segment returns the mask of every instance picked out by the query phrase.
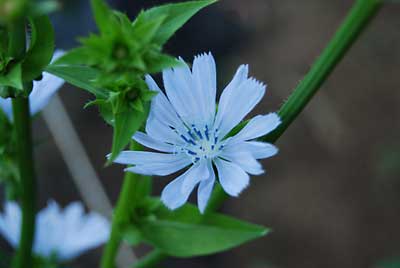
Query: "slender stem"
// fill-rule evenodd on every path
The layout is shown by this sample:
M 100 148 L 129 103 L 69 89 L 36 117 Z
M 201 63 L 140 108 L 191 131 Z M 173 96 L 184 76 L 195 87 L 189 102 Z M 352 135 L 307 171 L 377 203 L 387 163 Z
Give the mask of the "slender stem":
M 122 239 L 120 230 L 123 225 L 129 222 L 129 218 L 132 213 L 132 203 L 130 198 L 135 190 L 137 182 L 138 175 L 130 173 L 126 173 L 119 198 L 115 209 L 115 213 L 113 217 L 111 234 L 108 242 L 104 250 L 101 262 L 101 268 L 115 268 L 115 261 L 120 245 Z
M 122 237 L 121 231 L 125 225 L 129 223 L 134 215 L 134 209 L 138 204 L 139 200 L 143 198 L 143 196 L 149 194 L 150 178 L 128 172 L 125 175 L 121 191 L 115 210 L 112 223 L 112 228 L 110 238 L 104 250 L 101 262 L 101 268 L 115 268 L 115 260 L 121 243 Z M 137 143 L 133 143 L 131 147 L 134 150 L 141 148 Z
M 274 142 L 280 137 L 306 106 L 346 53 L 357 39 L 360 34 L 366 27 L 383 4 L 382 0 L 357 0 L 346 18 L 329 43 L 318 59 L 316 61 L 308 73 L 300 83 L 281 108 L 279 114 L 282 120 L 282 124 L 278 128 L 265 138 L 266 141 Z
M 22 218 L 21 233 L 19 245 L 19 249 L 17 253 L 15 267 L 18 268 L 22 268 L 33 267 L 32 262 L 32 248 L 34 236 L 35 226 L 36 198 L 36 187 L 34 166 L 33 157 L 33 146 L 31 132 L 31 121 L 28 98 L 16 98 L 12 100 L 13 108 L 13 115 L 16 132 L 17 144 L 17 156 L 21 187 L 21 200 Z
M 306 106 L 346 53 L 358 37 L 381 7 L 383 2 L 380 0 L 357 0 L 345 19 L 325 49 L 304 78 L 280 109 L 279 114 L 282 120 L 282 124 L 274 131 L 269 135 L 262 139 L 268 142 L 276 142 Z M 217 187 L 209 203 L 207 211 L 212 211 L 218 209 L 227 195 Z M 167 256 L 154 251 L 154 257 L 152 253 L 145 257 L 147 259 L 155 258 L 158 262 L 148 261 L 144 261 L 140 268 L 148 268 L 152 267 Z
M 168 257 L 168 255 L 159 250 L 156 249 L 151 252 L 138 261 L 134 267 L 137 268 L 142 268 L 153 267 L 163 260 Z

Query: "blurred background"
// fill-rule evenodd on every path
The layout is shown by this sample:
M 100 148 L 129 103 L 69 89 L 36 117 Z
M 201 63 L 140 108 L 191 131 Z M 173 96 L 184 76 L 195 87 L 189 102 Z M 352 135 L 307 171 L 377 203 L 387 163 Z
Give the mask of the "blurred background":
M 276 144 L 280 147 L 280 155 L 263 162 L 267 175 L 252 177 L 251 185 L 239 198 L 227 200 L 222 212 L 274 229 L 270 235 L 225 253 L 187 260 L 170 258 L 163 267 L 294 268 L 322 267 L 327 268 L 376 268 L 379 260 L 400 256 L 400 33 L 400 5 L 387 4 L 337 68 L 307 108 Z M 276 111 L 302 78 L 328 41 L 354 2 L 349 0 L 324 1 L 318 0 L 222 0 L 194 17 L 166 46 L 166 51 L 175 56 L 181 56 L 190 62 L 197 53 L 212 51 L 217 61 L 219 92 L 230 81 L 238 65 L 249 63 L 251 75 L 268 84 L 268 92 L 254 114 Z M 95 108 L 82 109 L 93 96 L 80 89 L 65 85 L 60 94 L 75 127 L 110 199 L 114 205 L 122 183 L 122 166 L 104 167 L 105 157 L 111 146 L 111 129 L 103 122 Z M 64 205 L 81 198 L 68 169 L 44 121 L 40 119 L 35 122 L 35 139 L 41 141 L 35 150 L 40 184 L 40 205 L 44 206 L 51 197 Z M 56 30 L 58 48 L 69 49 L 77 45 L 78 38 L 96 30 L 90 11 L 89 1 L 64 0 L 62 10 L 51 17 Z M 110 4 L 133 17 L 142 9 L 169 1 L 137 0 L 111 0 Z M 97 267 L 101 249 L 78 258 L 71 267 Z M 154 194 L 158 195 L 170 179 L 155 178 Z M 139 249 L 136 254 L 141 255 L 145 249 Z

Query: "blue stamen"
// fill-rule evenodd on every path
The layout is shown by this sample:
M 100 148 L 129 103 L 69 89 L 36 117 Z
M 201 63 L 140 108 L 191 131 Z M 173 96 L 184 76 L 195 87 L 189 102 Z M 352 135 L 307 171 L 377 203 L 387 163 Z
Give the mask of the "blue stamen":
M 189 141 L 184 135 L 180 135 L 180 136 L 185 142 L 189 142 Z
M 196 139 L 194 135 L 193 135 L 191 131 L 186 132 L 188 133 L 193 140 L 195 140 Z
M 192 155 L 196 155 L 198 154 L 190 150 L 187 150 L 188 153 Z
M 208 142 L 209 140 L 209 130 L 207 124 L 205 127 L 205 135 Z

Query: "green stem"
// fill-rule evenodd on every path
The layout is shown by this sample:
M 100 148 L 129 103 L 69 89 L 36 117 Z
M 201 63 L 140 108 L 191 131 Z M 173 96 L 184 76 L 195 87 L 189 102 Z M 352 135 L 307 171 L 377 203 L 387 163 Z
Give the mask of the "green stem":
M 169 256 L 159 250 L 156 249 L 154 250 L 145 256 L 136 263 L 135 268 L 144 268 L 153 267 L 163 260 Z
M 263 139 L 270 142 L 274 142 L 280 137 L 306 106 L 340 61 L 357 39 L 360 34 L 366 27 L 383 4 L 382 0 L 357 0 L 348 15 L 327 46 L 310 70 L 281 108 L 279 114 L 282 120 L 282 124 L 274 131 Z
M 108 242 L 104 250 L 103 255 L 101 261 L 101 268 L 115 268 L 115 261 L 122 238 L 121 231 L 120 231 L 122 226 L 129 222 L 129 218 L 133 209 L 132 204 L 131 196 L 133 196 L 136 186 L 138 178 L 138 175 L 130 173 L 126 173 L 119 198 L 115 209 L 115 213 L 113 217 L 111 234 Z
M 139 175 L 128 172 L 125 175 L 121 192 L 118 199 L 113 218 L 110 239 L 105 247 L 101 261 L 101 268 L 115 268 L 115 260 L 123 237 L 121 230 L 131 221 L 135 214 L 133 213 L 140 200 L 142 200 L 144 196 L 149 195 L 151 183 L 149 177 Z M 132 143 L 131 148 L 133 150 L 137 150 L 141 148 L 137 143 Z
M 274 131 L 262 139 L 268 142 L 276 142 L 306 106 L 355 41 L 381 7 L 383 2 L 380 0 L 357 0 L 347 16 L 325 49 L 304 78 L 280 109 L 279 114 L 282 120 L 282 124 Z M 207 211 L 213 211 L 219 208 L 226 196 L 226 194 L 217 187 L 208 205 Z M 167 257 L 166 255 L 161 256 L 156 250 L 154 255 L 158 262 Z M 154 266 L 156 262 L 147 261 L 150 265 L 147 266 L 143 265 L 139 268 L 149 268 Z M 153 253 L 150 253 L 147 258 L 151 258 Z
M 35 227 L 36 199 L 36 188 L 34 164 L 33 153 L 33 146 L 31 130 L 31 121 L 29 99 L 22 97 L 18 97 L 12 100 L 13 112 L 13 117 L 16 133 L 16 144 L 21 196 L 20 199 L 22 214 L 21 234 L 20 237 L 19 248 L 16 254 L 15 265 L 16 268 L 22 268 L 33 267 L 32 258 L 32 249 L 34 237 Z M 24 20 L 20 20 L 8 25 L 9 42 L 9 46 L 8 50 L 11 56 L 16 60 L 21 60 L 26 52 L 26 32 Z
M 17 144 L 17 156 L 20 179 L 21 191 L 21 200 L 22 218 L 21 233 L 19 245 L 19 249 L 16 256 L 15 268 L 23 268 L 32 267 L 32 250 L 35 228 L 36 196 L 36 187 L 34 166 L 33 157 L 33 147 L 31 131 L 31 121 L 29 105 L 29 98 L 16 98 L 12 100 L 13 108 L 13 115 L 16 132 Z

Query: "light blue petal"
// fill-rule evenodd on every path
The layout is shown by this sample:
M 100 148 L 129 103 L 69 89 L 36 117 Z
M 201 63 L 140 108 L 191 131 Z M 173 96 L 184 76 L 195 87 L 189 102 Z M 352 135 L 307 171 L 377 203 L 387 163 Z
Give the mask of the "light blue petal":
M 180 116 L 187 124 L 191 122 L 185 120 L 192 120 L 197 111 L 198 107 L 195 101 L 195 97 L 192 91 L 194 87 L 193 82 L 191 76 L 186 75 L 182 76 L 181 73 L 188 73 L 184 71 L 188 66 L 174 68 L 176 69 L 181 68 L 180 72 L 177 72 L 181 75 L 179 76 L 175 73 L 174 69 L 167 69 L 163 71 L 163 78 L 165 90 L 169 100 L 174 108 Z M 198 116 L 201 117 L 200 113 Z
M 134 140 L 143 145 L 149 148 L 164 152 L 174 152 L 175 148 L 174 146 L 155 139 L 142 132 L 139 131 L 135 133 L 135 135 L 133 137 Z
M 168 208 L 172 210 L 176 209 L 185 204 L 191 193 L 200 180 L 205 177 L 203 173 L 204 169 L 198 165 L 194 165 L 183 174 L 168 184 L 163 190 L 161 196 L 161 200 Z M 190 181 L 190 185 L 184 182 L 187 180 Z
M 33 82 L 33 88 L 31 93 L 29 97 L 30 101 L 30 109 L 31 115 L 34 115 L 42 110 L 48 103 L 53 95 L 61 88 L 64 83 L 64 80 L 56 76 L 44 72 L 42 80 Z
M 139 151 L 122 151 L 118 157 L 113 161 L 116 163 L 128 165 L 148 165 L 160 163 L 170 163 L 182 159 L 189 158 L 184 154 L 170 154 L 153 152 Z M 106 156 L 109 157 L 110 155 Z
M 126 168 L 125 171 L 131 172 L 133 173 L 151 176 L 155 175 L 158 176 L 164 176 L 172 174 L 184 168 L 192 163 L 190 159 L 187 157 L 183 157 L 180 159 L 176 159 L 178 160 L 168 162 L 137 165 L 133 167 Z
M 181 191 L 184 193 L 186 193 L 188 191 L 192 191 L 193 187 L 193 185 L 195 185 L 202 180 L 205 180 L 210 176 L 209 171 L 208 165 L 208 161 L 200 161 L 199 163 L 195 164 L 195 166 L 197 170 L 197 174 L 202 174 L 199 176 L 187 176 L 183 183 L 182 182 L 182 187 Z
M 164 94 L 159 88 L 151 76 L 147 75 L 146 78 L 146 82 L 150 90 L 158 92 L 157 96 L 154 96 L 151 102 L 151 107 L 150 112 L 149 119 L 155 118 L 167 126 L 171 126 L 178 129 L 182 127 L 182 123 L 177 114 L 174 107 L 171 104 Z
M 152 113 L 150 113 L 146 124 L 146 133 L 151 137 L 156 140 L 157 140 L 173 144 L 178 145 L 183 143 L 183 141 L 176 132 L 163 122 L 158 119 L 159 118 L 154 117 Z
M 209 199 L 210 199 L 215 182 L 215 174 L 211 163 L 208 163 L 209 175 L 210 176 L 206 179 L 201 181 L 198 188 L 198 206 L 201 213 L 204 213 L 205 210 Z
M 236 86 L 229 86 L 223 91 L 220 100 L 214 127 L 219 130 L 219 135 L 222 137 L 229 133 L 239 122 L 243 120 L 246 115 L 259 103 L 265 93 L 266 86 L 254 79 L 250 78 L 240 83 L 231 83 Z
M 13 116 L 12 113 L 13 113 L 12 108 L 12 102 L 10 98 L 5 99 L 0 97 L 0 109 L 4 110 L 3 111 L 10 121 L 11 121 Z
M 237 150 L 248 151 L 257 159 L 269 158 L 277 154 L 279 150 L 278 149 L 277 147 L 272 144 L 263 142 L 250 141 L 248 142 L 243 142 L 242 144 L 238 144 L 237 149 Z
M 30 110 L 32 116 L 39 112 L 47 105 L 51 98 L 63 85 L 65 81 L 58 77 L 48 73 L 44 72 L 41 81 L 33 81 L 33 88 L 31 93 L 29 97 L 30 101 Z M 57 49 L 54 53 L 52 58 L 52 62 L 53 62 L 65 54 L 64 50 Z
M 214 160 L 218 171 L 218 176 L 222 187 L 226 193 L 232 196 L 237 197 L 249 184 L 250 178 L 248 174 L 241 168 L 236 164 L 218 158 Z
M 92 248 L 94 248 L 102 244 L 108 240 L 110 232 L 110 225 L 107 219 L 99 214 L 92 212 L 85 215 L 82 204 L 78 202 L 74 202 L 67 206 L 59 217 L 63 219 L 63 226 L 59 226 L 59 230 L 65 234 L 65 237 L 61 244 L 60 241 L 57 246 L 60 260 L 65 261 L 75 258 L 84 252 Z
M 193 71 L 192 71 L 194 82 L 195 88 L 192 88 L 191 90 L 195 96 L 195 105 L 198 105 L 202 118 L 207 122 L 204 122 L 208 124 L 212 122 L 214 118 L 216 110 L 216 66 L 214 58 L 211 53 L 205 54 L 205 53 L 195 57 L 193 64 Z
M 271 157 L 277 154 L 278 152 L 278 148 L 272 144 L 263 142 L 253 141 L 245 141 L 237 142 L 233 141 L 232 144 L 230 139 L 225 146 L 223 150 L 223 154 L 231 154 L 247 152 L 247 153 L 251 153 L 255 159 L 261 159 Z
M 249 151 L 241 151 L 233 150 L 231 151 L 224 151 L 220 154 L 220 158 L 221 157 L 232 162 L 233 162 L 238 165 L 245 171 L 250 174 L 255 175 L 259 175 L 264 173 L 262 166 Z
M 265 135 L 269 133 L 275 129 L 280 125 L 281 121 L 279 116 L 275 113 L 271 113 L 266 115 L 260 115 L 256 116 L 250 120 L 247 124 L 238 134 L 233 137 L 232 141 L 245 141 L 258 138 Z
M 0 233 L 14 248 L 18 248 L 18 246 L 20 235 L 21 216 L 21 212 L 20 208 L 17 203 L 13 202 L 6 202 L 4 206 L 4 213 L 0 215 Z
M 54 252 L 59 253 L 58 247 L 61 241 L 63 241 L 65 237 L 63 227 L 64 219 L 60 217 L 61 210 L 57 203 L 53 201 L 50 201 L 46 208 L 42 209 L 36 216 L 36 224 L 35 239 L 34 243 L 33 250 L 37 255 L 44 257 L 50 257 Z

